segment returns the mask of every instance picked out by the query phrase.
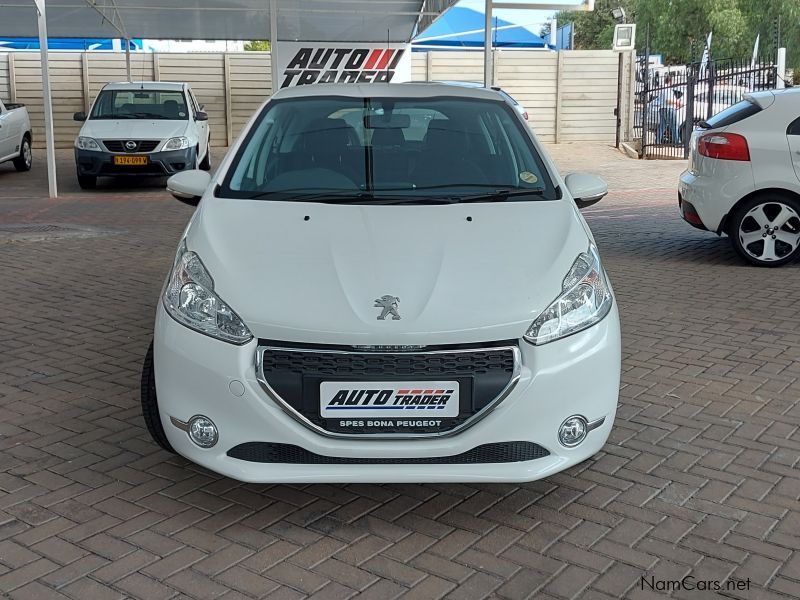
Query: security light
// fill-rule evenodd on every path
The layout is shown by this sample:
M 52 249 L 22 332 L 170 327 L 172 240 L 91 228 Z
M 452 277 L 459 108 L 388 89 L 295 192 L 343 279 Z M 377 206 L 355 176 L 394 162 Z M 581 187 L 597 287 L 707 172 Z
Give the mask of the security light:
M 626 14 L 625 10 L 621 7 L 616 8 L 612 9 L 611 13 L 614 20 L 619 23 L 625 23 L 626 19 Z

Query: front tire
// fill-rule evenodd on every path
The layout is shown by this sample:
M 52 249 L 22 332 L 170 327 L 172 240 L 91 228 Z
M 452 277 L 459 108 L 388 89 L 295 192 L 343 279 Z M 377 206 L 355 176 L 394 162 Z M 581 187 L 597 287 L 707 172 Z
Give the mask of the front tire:
M 206 153 L 203 159 L 200 163 L 199 168 L 204 171 L 211 171 L 211 166 L 210 147 L 207 147 Z
M 146 426 L 153 440 L 163 449 L 171 453 L 176 453 L 168 440 L 162 424 L 158 407 L 153 358 L 154 354 L 152 341 L 145 356 L 142 370 L 141 385 L 141 398 L 142 412 Z
M 732 215 L 728 233 L 734 248 L 741 257 L 751 264 L 763 267 L 776 267 L 781 266 L 795 259 L 800 253 L 800 201 L 791 195 L 779 192 L 770 192 L 756 196 L 739 205 Z
M 79 175 L 77 177 L 80 188 L 86 190 L 96 189 L 97 177 L 93 176 Z
M 22 172 L 31 170 L 32 164 L 32 153 L 30 140 L 26 133 L 22 142 L 19 156 L 13 160 L 13 164 L 17 171 Z

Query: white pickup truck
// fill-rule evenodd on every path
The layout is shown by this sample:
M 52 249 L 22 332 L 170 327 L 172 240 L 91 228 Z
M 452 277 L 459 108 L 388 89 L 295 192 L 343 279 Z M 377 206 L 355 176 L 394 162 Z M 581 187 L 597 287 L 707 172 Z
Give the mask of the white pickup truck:
M 26 108 L 20 104 L 5 104 L 0 100 L 0 163 L 11 160 L 18 171 L 27 171 L 31 169 L 32 161 L 31 141 L 32 141 L 30 120 Z
M 78 180 L 80 187 L 86 189 L 94 188 L 98 177 L 172 175 L 180 171 L 194 169 L 210 170 L 209 131 L 208 117 L 187 84 L 163 82 L 138 82 L 134 83 L 110 83 L 103 87 L 94 102 L 89 114 L 75 112 L 74 119 L 84 123 L 74 144 Z

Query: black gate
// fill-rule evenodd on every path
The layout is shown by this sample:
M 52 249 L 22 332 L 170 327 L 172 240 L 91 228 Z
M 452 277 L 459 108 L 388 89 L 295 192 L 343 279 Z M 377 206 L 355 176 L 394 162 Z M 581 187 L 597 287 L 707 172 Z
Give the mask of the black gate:
M 635 137 L 641 139 L 640 158 L 687 158 L 691 133 L 698 123 L 742 100 L 744 94 L 753 91 L 776 88 L 777 70 L 774 60 L 766 59 L 754 63 L 750 60 L 719 59 L 702 64 L 698 62 L 675 67 L 645 68 L 644 56 L 637 61 L 634 125 Z

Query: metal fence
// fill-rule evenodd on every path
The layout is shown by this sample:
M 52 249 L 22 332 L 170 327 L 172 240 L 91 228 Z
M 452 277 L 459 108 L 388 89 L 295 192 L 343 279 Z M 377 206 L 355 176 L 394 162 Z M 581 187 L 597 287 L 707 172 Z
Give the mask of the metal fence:
M 724 59 L 671 67 L 645 68 L 645 57 L 639 57 L 637 65 L 634 118 L 634 133 L 641 141 L 640 158 L 687 158 L 691 133 L 699 123 L 742 100 L 746 92 L 776 88 L 777 72 L 775 61 L 768 58 L 759 61 Z

